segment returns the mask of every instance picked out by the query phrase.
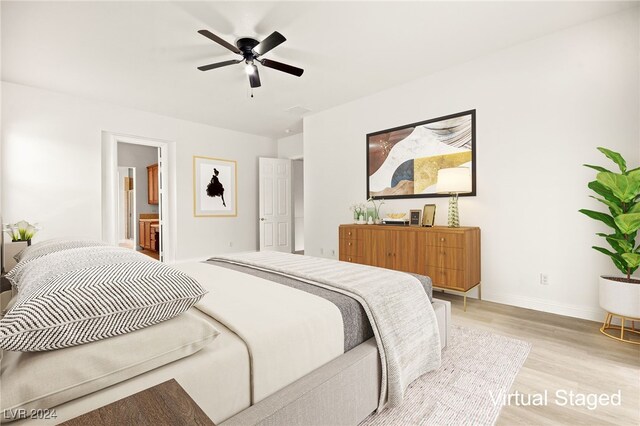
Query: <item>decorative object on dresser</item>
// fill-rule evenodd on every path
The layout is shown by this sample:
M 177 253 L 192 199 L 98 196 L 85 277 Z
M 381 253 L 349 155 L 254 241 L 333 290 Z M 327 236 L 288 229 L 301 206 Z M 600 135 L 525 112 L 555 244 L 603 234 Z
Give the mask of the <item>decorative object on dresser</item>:
M 198 426 L 215 426 L 214 422 L 208 417 L 178 383 L 174 378 L 165 382 L 102 407 L 60 424 L 66 426 L 76 426 L 98 424 L 106 426 L 113 425 L 162 426 L 170 426 L 178 424 L 186 424 Z
M 465 167 L 455 168 L 441 169 L 438 171 L 437 192 L 441 194 L 446 194 L 450 195 L 449 201 L 448 218 L 448 227 L 459 227 L 458 195 L 461 194 L 472 192 L 471 175 L 470 169 Z
M 9 272 L 16 264 L 18 260 L 15 257 L 27 247 L 31 245 L 31 240 L 41 228 L 36 224 L 31 224 L 23 220 L 16 223 L 4 225 L 3 231 L 6 232 L 10 239 L 5 245 L 3 237 L 3 250 L 2 267 L 0 271 Z
M 422 211 L 417 209 L 414 209 L 410 210 L 410 220 L 409 225 L 412 226 L 420 226 L 422 225 L 421 216 Z
M 194 217 L 224 217 L 237 216 L 237 165 L 236 161 L 209 157 L 193 156 L 193 175 Z
M 159 171 L 157 163 L 147 167 L 148 187 L 148 204 L 153 205 L 159 205 Z
M 381 219 L 380 210 L 381 206 L 385 203 L 384 199 L 380 199 L 378 204 L 376 204 L 376 200 L 372 197 L 371 197 L 366 201 L 371 203 L 373 206 L 372 213 L 374 214 L 372 215 L 373 223 L 377 224 L 381 224 L 382 220 Z
M 480 229 L 476 227 L 460 227 L 456 228 L 440 227 L 414 227 L 392 226 L 376 227 L 357 225 L 340 225 L 339 230 L 339 260 L 430 276 L 434 288 L 464 292 L 464 309 L 466 310 L 467 293 L 477 286 L 480 299 L 481 268 L 480 263 Z
M 422 226 L 429 227 L 433 226 L 435 221 L 436 205 L 434 204 L 425 204 L 423 210 Z
M 640 246 L 635 242 L 640 226 L 640 168 L 628 170 L 626 162 L 619 153 L 601 147 L 597 149 L 618 166 L 620 173 L 614 173 L 600 166 L 584 165 L 597 171 L 596 180 L 589 183 L 588 187 L 601 197 L 590 196 L 607 206 L 607 213 L 585 209 L 578 210 L 589 217 L 602 222 L 612 229 L 612 233 L 598 233 L 597 235 L 604 238 L 614 251 L 598 246 L 592 247 L 611 258 L 615 265 L 625 276 L 601 276 L 599 284 L 599 304 L 607 313 L 601 332 L 614 339 L 640 345 L 640 331 L 635 327 L 635 322 L 640 320 L 640 279 L 632 276 L 640 265 Z M 620 318 L 620 326 L 611 324 L 614 317 Z M 631 327 L 626 326 L 627 322 L 631 322 Z
M 444 196 L 436 192 L 437 174 L 439 169 L 463 166 L 471 168 L 472 174 L 472 191 L 467 195 L 475 195 L 475 156 L 476 152 L 475 123 L 475 109 L 407 125 L 367 134 L 366 138 L 367 148 L 367 197 L 380 198 L 419 198 Z

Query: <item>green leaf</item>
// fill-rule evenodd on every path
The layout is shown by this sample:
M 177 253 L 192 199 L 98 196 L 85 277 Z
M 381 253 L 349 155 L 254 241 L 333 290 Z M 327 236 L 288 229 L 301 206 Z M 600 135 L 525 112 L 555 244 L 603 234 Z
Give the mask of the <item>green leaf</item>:
M 597 181 L 591 181 L 588 185 L 589 188 L 609 201 L 617 203 L 621 206 L 621 202 L 615 197 L 611 191 L 603 185 Z
M 616 224 L 612 216 L 606 214 L 601 212 L 598 212 L 586 209 L 582 209 L 578 211 L 584 214 L 593 219 L 600 221 L 604 223 L 608 226 L 612 228 L 617 230 Z
M 584 166 L 593 169 L 600 172 L 610 172 L 610 171 L 600 166 L 585 164 L 582 165 Z
M 593 246 L 592 248 L 610 257 L 615 265 L 623 274 L 627 275 L 627 265 L 623 258 L 617 253 L 613 253 L 606 249 L 601 247 Z
M 634 268 L 632 269 L 638 268 L 639 265 L 640 267 L 640 254 L 636 253 L 625 253 L 620 256 L 625 260 L 629 268 Z
M 615 197 L 619 200 L 626 203 L 634 200 L 640 191 L 640 180 L 624 175 L 607 172 L 601 172 L 597 174 L 596 180 L 610 190 Z
M 640 213 L 640 203 L 633 203 L 630 207 L 627 213 Z
M 609 207 L 613 215 L 618 215 L 623 213 L 623 211 L 618 202 L 615 202 L 607 200 L 606 199 L 593 196 L 589 196 L 603 203 Z
M 633 244 L 627 240 L 614 236 L 607 236 L 606 239 L 607 241 L 614 249 L 619 254 L 631 252 L 633 251 Z
M 608 236 L 606 239 L 613 249 L 620 254 L 625 253 L 631 253 L 633 250 L 633 244 L 623 238 Z
M 626 170 L 626 162 L 622 156 L 618 153 L 602 147 L 598 147 L 597 149 L 610 159 L 616 163 L 620 169 L 620 170 L 623 174 Z
M 640 228 L 640 213 L 628 213 L 626 214 L 622 214 L 616 217 L 615 217 L 614 221 L 620 231 L 624 234 L 630 234 L 639 230 Z

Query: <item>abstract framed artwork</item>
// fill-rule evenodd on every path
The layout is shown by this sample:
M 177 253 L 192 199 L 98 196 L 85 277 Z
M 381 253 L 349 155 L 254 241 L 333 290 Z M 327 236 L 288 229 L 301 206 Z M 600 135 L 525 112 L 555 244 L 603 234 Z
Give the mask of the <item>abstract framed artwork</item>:
M 467 167 L 471 168 L 472 191 L 459 196 L 476 196 L 476 110 L 470 110 L 454 114 L 367 134 L 366 138 L 367 148 L 367 197 L 390 199 L 411 198 L 446 197 L 450 194 L 437 194 L 436 189 L 438 170 L 446 168 Z
M 237 165 L 236 161 L 209 157 L 193 156 L 193 175 L 194 217 L 224 217 L 237 216 Z

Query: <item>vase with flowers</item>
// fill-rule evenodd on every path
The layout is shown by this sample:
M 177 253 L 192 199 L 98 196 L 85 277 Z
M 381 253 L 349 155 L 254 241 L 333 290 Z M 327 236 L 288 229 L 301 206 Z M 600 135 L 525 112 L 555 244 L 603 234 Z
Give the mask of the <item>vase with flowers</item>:
M 374 223 L 377 224 L 383 223 L 380 214 L 380 210 L 381 206 L 385 203 L 383 199 L 376 200 L 372 197 L 371 197 L 366 201 L 373 204 L 372 217 Z M 375 202 L 378 201 L 378 203 Z

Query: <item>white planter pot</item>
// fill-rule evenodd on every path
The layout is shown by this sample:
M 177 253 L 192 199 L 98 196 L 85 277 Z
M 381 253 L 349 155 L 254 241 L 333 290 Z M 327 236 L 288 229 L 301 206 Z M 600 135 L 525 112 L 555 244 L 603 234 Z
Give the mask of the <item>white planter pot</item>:
M 627 283 L 611 280 L 600 276 L 599 287 L 599 302 L 601 307 L 607 312 L 621 316 L 631 318 L 640 318 L 640 284 Z M 638 279 L 636 276 L 632 278 Z

